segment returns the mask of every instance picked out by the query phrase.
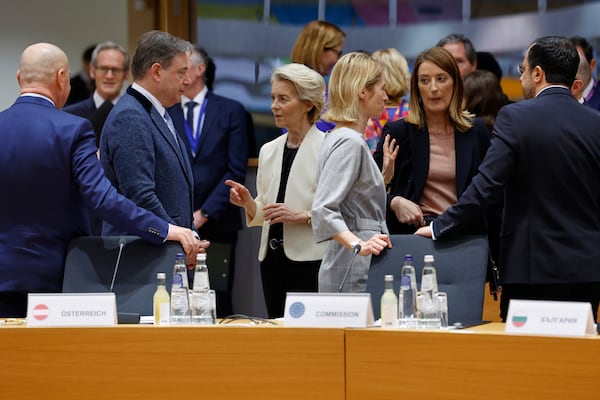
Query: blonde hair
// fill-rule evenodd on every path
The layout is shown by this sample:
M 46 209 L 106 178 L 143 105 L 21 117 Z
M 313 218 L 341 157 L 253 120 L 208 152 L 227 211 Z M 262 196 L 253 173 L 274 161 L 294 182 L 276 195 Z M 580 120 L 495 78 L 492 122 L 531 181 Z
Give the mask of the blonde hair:
M 323 118 L 336 123 L 349 122 L 355 122 L 360 119 L 359 98 L 359 94 L 363 89 L 372 90 L 374 86 L 382 77 L 382 66 L 368 54 L 363 52 L 352 52 L 341 57 L 336 64 L 333 69 L 329 83 L 328 100 L 328 108 Z
M 291 82 L 294 86 L 298 94 L 300 100 L 309 102 L 313 105 L 312 109 L 308 112 L 309 123 L 313 124 L 319 119 L 325 103 L 325 82 L 322 76 L 317 72 L 304 65 L 296 63 L 292 63 L 276 68 L 273 72 L 271 78 L 271 85 L 276 81 L 285 80 Z
M 377 50 L 371 56 L 383 66 L 383 75 L 385 82 L 385 91 L 391 101 L 397 102 L 408 92 L 410 81 L 409 67 L 407 61 L 401 53 L 394 48 L 388 48 Z
M 457 65 L 452 55 L 445 49 L 441 47 L 434 47 L 424 51 L 417 56 L 413 70 L 411 81 L 410 111 L 406 119 L 407 122 L 422 128 L 426 125 L 426 119 L 425 110 L 423 109 L 422 100 L 418 85 L 419 77 L 419 69 L 422 64 L 427 61 L 434 63 L 449 75 L 453 82 L 453 92 L 448 111 L 449 117 L 456 129 L 460 132 L 465 132 L 471 128 L 474 116 L 467 111 L 462 111 L 463 86 L 462 79 Z
M 343 45 L 346 35 L 340 28 L 333 24 L 325 21 L 317 20 L 311 22 L 304 26 L 297 38 L 293 46 L 291 54 L 291 62 L 298 63 L 306 65 L 316 71 L 320 72 L 318 68 L 320 56 L 325 49 L 332 49 L 338 46 Z

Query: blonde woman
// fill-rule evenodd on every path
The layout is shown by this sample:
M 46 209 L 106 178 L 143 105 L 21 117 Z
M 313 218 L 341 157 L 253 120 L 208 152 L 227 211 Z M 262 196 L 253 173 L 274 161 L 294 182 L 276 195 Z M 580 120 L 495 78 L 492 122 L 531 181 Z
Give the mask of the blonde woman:
M 313 203 L 313 229 L 315 240 L 319 242 L 328 242 L 319 273 L 319 292 L 364 292 L 372 255 L 378 255 L 384 249 L 391 246 L 385 219 L 386 192 L 382 175 L 374 161 L 363 136 L 368 119 L 381 115 L 387 96 L 384 90 L 384 80 L 381 65 L 368 54 L 356 52 L 343 56 L 334 67 L 329 84 L 329 107 L 324 118 L 337 124 L 334 130 L 326 134 L 319 161 L 319 180 Z
M 247 226 L 263 226 L 259 252 L 263 290 L 269 318 L 283 317 L 286 292 L 317 292 L 317 276 L 325 245 L 316 243 L 312 233 L 311 220 L 311 207 L 317 183 L 317 168 L 319 153 L 325 135 L 314 126 L 323 109 L 325 85 L 323 77 L 315 71 L 301 64 L 289 64 L 277 68 L 272 75 L 271 107 L 277 127 L 287 129 L 286 133 L 267 143 L 260 149 L 257 177 L 257 197 L 253 199 L 246 187 L 239 183 L 229 180 L 224 182 L 230 186 L 230 202 L 245 209 Z

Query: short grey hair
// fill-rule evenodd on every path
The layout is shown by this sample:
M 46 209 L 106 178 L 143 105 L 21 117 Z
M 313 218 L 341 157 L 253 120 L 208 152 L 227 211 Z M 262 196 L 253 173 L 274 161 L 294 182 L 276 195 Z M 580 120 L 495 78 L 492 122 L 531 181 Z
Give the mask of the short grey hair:
M 439 40 L 436 46 L 443 47 L 447 44 L 456 43 L 462 43 L 465 50 L 465 54 L 470 63 L 474 65 L 477 60 L 477 54 L 471 40 L 462 34 L 452 33 Z
M 290 81 L 295 87 L 300 100 L 308 101 L 314 106 L 308 113 L 310 123 L 313 124 L 320 118 L 325 102 L 325 82 L 323 77 L 319 73 L 303 64 L 295 63 L 291 63 L 279 67 L 274 70 L 271 77 L 271 84 L 277 81 Z
M 97 67 L 97 59 L 98 55 L 101 51 L 108 50 L 116 50 L 122 53 L 124 59 L 124 63 L 123 67 L 126 71 L 129 69 L 129 64 L 130 60 L 129 53 L 125 49 L 125 48 L 111 41 L 106 41 L 98 44 L 95 48 L 92 53 L 91 62 L 94 67 Z
M 157 63 L 166 68 L 170 66 L 172 61 L 175 56 L 181 53 L 191 53 L 192 49 L 192 45 L 187 41 L 176 37 L 166 32 L 158 31 L 154 30 L 146 33 L 140 38 L 132 62 L 132 75 L 134 80 L 142 78 L 146 73 L 151 68 L 153 64 Z

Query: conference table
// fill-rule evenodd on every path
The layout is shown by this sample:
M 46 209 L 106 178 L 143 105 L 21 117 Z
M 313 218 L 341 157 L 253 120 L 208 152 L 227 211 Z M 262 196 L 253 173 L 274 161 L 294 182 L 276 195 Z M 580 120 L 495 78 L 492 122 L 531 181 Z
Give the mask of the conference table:
M 513 399 L 572 399 L 599 398 L 600 339 L 595 336 L 575 338 L 510 335 L 504 333 L 504 324 L 493 323 L 456 331 L 426 331 L 390 329 L 296 328 L 260 325 L 174 326 L 128 325 L 97 328 L 50 328 L 0 327 L 0 353 L 3 359 L 0 374 L 0 399 L 152 399 L 157 398 L 196 399 L 395 399 L 424 397 L 435 399 L 480 399 L 486 397 Z

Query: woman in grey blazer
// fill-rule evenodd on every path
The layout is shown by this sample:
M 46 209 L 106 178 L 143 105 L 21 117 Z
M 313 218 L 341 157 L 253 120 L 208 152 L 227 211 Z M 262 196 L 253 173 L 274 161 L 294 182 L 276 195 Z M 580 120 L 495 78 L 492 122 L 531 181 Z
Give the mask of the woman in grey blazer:
M 382 113 L 387 96 L 384 90 L 382 67 L 368 54 L 357 52 L 344 55 L 334 67 L 329 84 L 329 101 L 325 119 L 336 123 L 336 128 L 326 134 L 319 161 L 319 174 L 317 190 L 313 202 L 313 233 L 318 242 L 328 242 L 319 273 L 319 291 L 326 292 L 340 291 L 349 292 L 364 292 L 372 254 L 378 255 L 384 248 L 392 246 L 385 221 L 386 191 L 382 175 L 374 161 L 363 135 L 369 118 L 378 118 Z
M 313 197 L 317 183 L 317 167 L 319 152 L 325 135 L 313 125 L 319 119 L 324 103 L 325 82 L 321 75 L 302 64 L 288 64 L 276 69 L 272 76 L 272 109 L 276 125 L 287 130 L 285 134 L 264 145 L 260 150 L 257 177 L 257 196 L 254 200 L 245 186 L 230 180 L 224 182 L 230 186 L 230 200 L 233 204 L 245 208 L 247 226 L 263 226 L 259 254 L 264 295 L 269 318 L 283 317 L 286 293 L 291 291 L 298 292 L 316 292 L 318 271 L 326 244 L 317 244 L 312 234 L 311 223 L 312 219 L 311 210 Z

